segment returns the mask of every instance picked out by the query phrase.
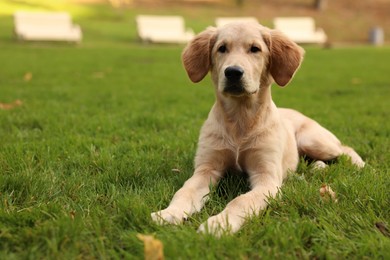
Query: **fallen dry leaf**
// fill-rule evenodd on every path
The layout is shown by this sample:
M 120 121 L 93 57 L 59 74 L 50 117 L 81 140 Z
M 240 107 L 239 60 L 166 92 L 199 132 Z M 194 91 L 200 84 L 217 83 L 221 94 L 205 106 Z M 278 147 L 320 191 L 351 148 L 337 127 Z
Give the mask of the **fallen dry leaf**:
M 163 245 L 161 241 L 149 235 L 137 234 L 138 239 L 139 239 L 144 242 L 144 259 L 147 260 L 162 260 L 164 259 L 163 250 Z
M 13 102 L 11 103 L 0 103 L 0 109 L 5 110 L 9 110 L 22 105 L 22 101 L 18 99 Z
M 98 72 L 94 72 L 92 75 L 92 77 L 97 79 L 101 79 L 105 77 L 105 73 L 101 71 L 96 71 Z
M 375 223 L 376 228 L 385 236 L 388 237 L 390 237 L 390 232 L 385 223 L 381 222 L 376 222 L 378 223 Z
M 73 210 L 69 212 L 70 216 L 70 217 L 73 221 L 75 219 L 76 211 Z
M 332 200 L 332 201 L 336 202 L 338 201 L 336 197 L 336 193 L 328 186 L 326 184 L 322 184 L 322 185 L 319 191 L 322 198 L 326 201 Z
M 32 78 L 32 73 L 31 72 L 27 72 L 27 74 L 26 72 L 23 78 L 25 79 L 23 80 L 27 82 L 30 81 Z
M 357 78 L 352 78 L 351 81 L 352 84 L 356 85 L 361 84 L 361 79 Z

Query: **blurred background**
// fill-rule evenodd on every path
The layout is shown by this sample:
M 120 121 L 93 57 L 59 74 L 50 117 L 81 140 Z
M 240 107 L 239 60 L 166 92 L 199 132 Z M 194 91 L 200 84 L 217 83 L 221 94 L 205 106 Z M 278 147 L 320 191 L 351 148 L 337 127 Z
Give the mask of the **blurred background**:
M 139 42 L 136 25 L 135 18 L 139 14 L 156 15 L 179 15 L 184 17 L 186 27 L 193 29 L 196 34 L 206 27 L 215 24 L 215 17 L 246 16 L 255 17 L 262 24 L 272 28 L 274 17 L 307 16 L 314 18 L 316 26 L 323 29 L 327 36 L 327 43 L 333 45 L 352 45 L 373 44 L 381 45 L 389 42 L 390 26 L 390 0 L 257 0 L 0 0 L 0 41 L 15 41 L 13 15 L 17 10 L 38 11 L 65 11 L 69 13 L 76 24 L 80 25 L 83 37 L 82 42 L 88 44 L 107 41 L 115 41 L 127 44 Z

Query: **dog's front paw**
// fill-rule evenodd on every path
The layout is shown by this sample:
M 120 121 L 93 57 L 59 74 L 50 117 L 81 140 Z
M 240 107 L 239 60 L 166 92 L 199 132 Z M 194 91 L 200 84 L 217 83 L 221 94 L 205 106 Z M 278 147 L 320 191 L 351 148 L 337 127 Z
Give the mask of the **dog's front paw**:
M 239 224 L 237 228 L 236 226 L 237 226 L 234 222 L 234 221 L 229 220 L 226 214 L 219 214 L 211 217 L 198 228 L 198 233 L 204 233 L 213 235 L 217 237 L 219 237 L 224 234 L 229 234 L 233 233 L 239 229 Z
M 152 213 L 151 216 L 152 220 L 158 224 L 162 225 L 167 224 L 176 224 L 174 225 L 180 224 L 185 220 L 187 219 L 188 215 L 183 211 L 179 209 L 175 208 L 169 208 L 169 207 L 165 209 L 157 212 Z

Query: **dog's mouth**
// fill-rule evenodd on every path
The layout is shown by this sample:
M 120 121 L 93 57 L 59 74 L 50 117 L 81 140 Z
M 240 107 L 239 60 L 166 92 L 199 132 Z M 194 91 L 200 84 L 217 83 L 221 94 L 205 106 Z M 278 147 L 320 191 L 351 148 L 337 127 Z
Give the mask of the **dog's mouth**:
M 246 92 L 244 86 L 243 88 L 242 84 L 237 84 L 238 83 L 234 84 L 226 84 L 225 89 L 224 87 L 224 91 L 226 94 L 235 95 L 241 95 L 245 93 Z
M 224 88 L 223 90 L 224 94 L 225 94 L 236 97 L 246 96 L 250 96 L 256 94 L 257 92 L 257 90 L 252 91 L 248 91 L 241 83 L 236 83 L 232 84 L 227 83 Z

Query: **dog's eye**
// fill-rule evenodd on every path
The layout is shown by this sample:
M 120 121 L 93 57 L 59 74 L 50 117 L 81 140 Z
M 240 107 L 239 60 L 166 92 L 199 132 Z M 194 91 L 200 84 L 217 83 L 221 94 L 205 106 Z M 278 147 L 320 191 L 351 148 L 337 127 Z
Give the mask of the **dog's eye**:
M 228 50 L 227 49 L 225 45 L 221 45 L 218 49 L 218 52 L 223 53 L 224 53 Z
M 255 46 L 251 46 L 250 51 L 252 53 L 257 53 L 261 51 L 261 49 L 259 47 Z

